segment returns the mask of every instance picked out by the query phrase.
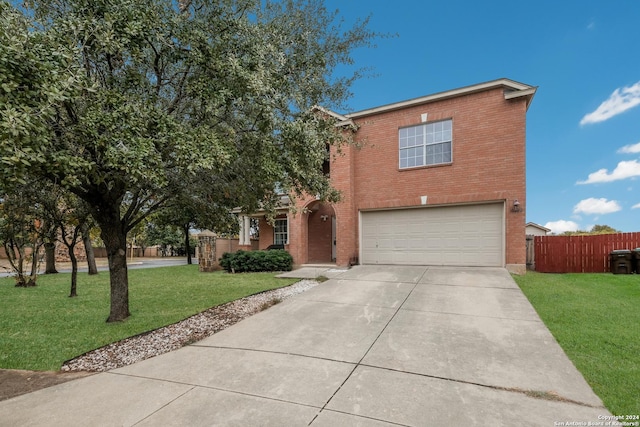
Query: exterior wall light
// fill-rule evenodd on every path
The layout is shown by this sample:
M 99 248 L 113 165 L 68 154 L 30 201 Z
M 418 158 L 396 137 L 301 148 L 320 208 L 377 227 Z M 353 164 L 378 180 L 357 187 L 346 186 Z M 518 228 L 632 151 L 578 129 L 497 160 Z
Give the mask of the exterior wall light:
M 513 212 L 519 212 L 521 211 L 520 204 L 517 198 L 513 202 L 513 206 L 511 210 Z

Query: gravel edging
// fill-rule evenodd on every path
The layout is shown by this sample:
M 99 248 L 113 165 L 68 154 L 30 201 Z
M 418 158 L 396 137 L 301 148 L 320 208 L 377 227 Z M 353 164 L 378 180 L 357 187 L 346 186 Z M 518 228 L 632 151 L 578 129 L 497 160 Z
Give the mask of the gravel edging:
M 142 360 L 172 351 L 212 335 L 250 316 L 294 295 L 301 293 L 318 285 L 318 281 L 305 279 L 286 287 L 264 292 L 211 308 L 174 324 L 116 342 L 86 353 L 63 363 L 60 371 L 67 372 L 78 371 L 101 372 L 132 364 Z

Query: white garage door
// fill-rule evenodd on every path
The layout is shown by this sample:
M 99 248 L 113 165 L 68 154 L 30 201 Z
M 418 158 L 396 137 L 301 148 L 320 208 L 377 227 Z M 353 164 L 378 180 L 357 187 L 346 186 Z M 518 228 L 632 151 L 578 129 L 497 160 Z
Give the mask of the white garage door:
M 504 266 L 503 248 L 504 232 L 503 219 L 504 203 L 489 204 L 376 211 L 361 212 L 362 247 L 361 256 L 361 264 L 449 265 L 458 266 Z

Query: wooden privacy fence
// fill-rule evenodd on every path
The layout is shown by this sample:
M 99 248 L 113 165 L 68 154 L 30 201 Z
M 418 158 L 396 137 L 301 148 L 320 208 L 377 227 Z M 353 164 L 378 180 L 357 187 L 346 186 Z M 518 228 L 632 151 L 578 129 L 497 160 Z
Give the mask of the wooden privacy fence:
M 615 250 L 640 248 L 640 231 L 631 233 L 623 233 L 596 235 L 568 236 L 534 236 L 535 270 L 539 272 L 554 273 L 564 273 L 575 272 L 579 273 L 598 272 L 610 272 L 609 257 L 610 252 Z

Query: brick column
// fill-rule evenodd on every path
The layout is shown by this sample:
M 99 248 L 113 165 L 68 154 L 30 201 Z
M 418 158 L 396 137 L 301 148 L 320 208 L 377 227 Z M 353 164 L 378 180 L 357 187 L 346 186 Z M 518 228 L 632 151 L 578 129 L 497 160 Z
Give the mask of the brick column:
M 198 248 L 198 252 L 199 272 L 212 272 L 220 269 L 216 255 L 216 234 L 210 231 L 206 230 L 197 235 L 199 241 Z

